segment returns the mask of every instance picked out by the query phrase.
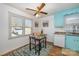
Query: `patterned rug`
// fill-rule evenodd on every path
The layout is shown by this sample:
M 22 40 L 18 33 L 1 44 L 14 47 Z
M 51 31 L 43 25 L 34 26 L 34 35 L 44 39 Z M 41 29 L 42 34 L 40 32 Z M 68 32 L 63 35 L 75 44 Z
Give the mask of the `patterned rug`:
M 38 56 L 38 53 L 35 54 L 35 49 L 33 47 L 31 51 L 29 49 L 29 45 L 28 45 L 26 46 L 25 46 L 21 48 L 9 53 L 9 54 L 6 55 L 9 56 Z M 49 50 L 53 47 L 51 46 L 53 45 L 47 44 L 47 48 L 45 48 L 43 47 L 40 52 L 40 56 L 48 56 L 48 54 Z

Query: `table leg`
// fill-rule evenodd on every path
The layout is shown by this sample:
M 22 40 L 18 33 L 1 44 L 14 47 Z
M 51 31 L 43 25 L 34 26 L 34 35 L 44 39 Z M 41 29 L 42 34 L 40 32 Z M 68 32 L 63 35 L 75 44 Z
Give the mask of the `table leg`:
M 36 39 L 35 41 L 35 55 L 36 53 Z
M 31 37 L 30 40 L 29 45 L 29 49 L 31 52 Z
M 46 40 L 47 38 L 45 36 L 45 49 L 47 45 L 46 43 Z
M 39 39 L 39 48 L 38 55 L 40 55 L 40 51 L 41 47 L 40 44 L 41 44 Z

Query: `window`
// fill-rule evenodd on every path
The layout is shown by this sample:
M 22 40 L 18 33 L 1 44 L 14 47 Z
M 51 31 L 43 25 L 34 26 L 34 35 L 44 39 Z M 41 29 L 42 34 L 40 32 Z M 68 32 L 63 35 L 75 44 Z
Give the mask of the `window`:
M 9 28 L 10 26 L 9 30 L 9 34 L 10 38 L 21 36 L 31 34 L 32 22 L 32 21 L 21 16 L 13 14 L 14 13 L 10 13 L 9 17 L 10 15 L 10 21 Z
M 23 31 L 22 28 L 23 21 L 21 20 L 24 20 L 16 16 L 13 16 L 9 19 L 11 19 L 10 22 L 11 20 L 10 25 L 11 32 L 10 30 L 11 35 L 9 36 L 14 37 L 22 35 Z
M 32 21 L 31 20 L 27 20 L 26 18 L 25 23 L 25 35 L 31 34 L 31 33 Z

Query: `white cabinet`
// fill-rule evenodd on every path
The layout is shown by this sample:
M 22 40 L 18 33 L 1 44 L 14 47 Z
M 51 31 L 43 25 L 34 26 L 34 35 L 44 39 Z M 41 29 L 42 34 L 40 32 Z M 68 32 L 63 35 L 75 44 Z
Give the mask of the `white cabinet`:
M 61 47 L 65 47 L 65 35 L 62 35 L 60 34 L 61 35 L 57 34 L 59 35 L 55 34 L 54 39 L 54 45 Z

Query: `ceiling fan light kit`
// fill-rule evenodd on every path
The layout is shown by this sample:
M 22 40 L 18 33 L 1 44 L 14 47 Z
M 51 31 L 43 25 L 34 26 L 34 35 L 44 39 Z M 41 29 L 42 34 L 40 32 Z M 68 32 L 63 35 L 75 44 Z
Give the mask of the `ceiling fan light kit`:
M 46 4 L 45 3 L 41 3 L 41 5 L 39 6 L 37 6 L 36 10 L 28 8 L 25 9 L 28 10 L 35 11 L 35 12 L 34 16 L 39 17 L 40 14 L 39 13 L 47 15 L 48 13 L 41 11 L 45 6 Z
M 36 18 L 37 18 L 41 15 L 38 14 L 36 14 Z

